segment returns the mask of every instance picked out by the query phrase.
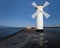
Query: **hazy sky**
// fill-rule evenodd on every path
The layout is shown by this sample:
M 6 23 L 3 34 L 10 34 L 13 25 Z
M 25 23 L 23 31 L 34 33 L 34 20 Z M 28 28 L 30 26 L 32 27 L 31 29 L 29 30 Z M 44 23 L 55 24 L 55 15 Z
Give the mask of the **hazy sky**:
M 43 5 L 46 0 L 4 0 L 0 0 L 0 26 L 11 26 L 20 27 L 29 26 L 33 26 L 37 23 L 35 23 L 36 19 L 32 19 L 31 16 L 35 11 L 35 8 L 30 4 L 34 1 L 39 5 L 40 4 L 42 4 Z M 44 16 L 44 26 L 60 26 L 60 0 L 48 0 L 46 1 L 50 2 L 50 5 L 45 8 L 44 7 L 44 11 L 49 13 L 51 15 L 47 20 Z

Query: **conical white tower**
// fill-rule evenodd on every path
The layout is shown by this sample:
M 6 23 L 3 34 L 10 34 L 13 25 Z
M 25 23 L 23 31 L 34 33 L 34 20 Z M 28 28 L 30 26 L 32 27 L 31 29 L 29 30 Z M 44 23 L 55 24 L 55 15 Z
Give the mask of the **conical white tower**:
M 37 9 L 39 12 L 37 13 L 36 22 L 36 26 L 37 30 L 43 30 L 43 12 L 42 14 L 43 10 L 43 7 L 42 6 L 38 6 Z

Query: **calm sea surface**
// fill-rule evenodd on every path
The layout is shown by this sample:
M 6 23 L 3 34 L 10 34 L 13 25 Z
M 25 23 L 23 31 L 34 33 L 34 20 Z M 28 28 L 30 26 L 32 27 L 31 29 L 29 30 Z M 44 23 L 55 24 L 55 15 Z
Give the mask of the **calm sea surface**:
M 0 28 L 0 39 L 4 38 L 5 37 L 13 34 L 19 31 L 21 29 L 10 29 Z
M 53 37 L 60 39 L 60 28 L 45 28 L 44 31 L 46 34 L 46 36 L 50 37 L 48 36 L 55 38 Z

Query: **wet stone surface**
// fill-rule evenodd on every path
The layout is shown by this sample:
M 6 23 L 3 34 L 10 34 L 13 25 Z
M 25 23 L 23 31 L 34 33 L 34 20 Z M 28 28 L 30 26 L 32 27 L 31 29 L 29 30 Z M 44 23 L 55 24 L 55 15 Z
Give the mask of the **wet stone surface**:
M 26 31 L 22 31 L 24 32 L 21 32 L 11 37 L 9 37 L 9 38 L 2 41 L 0 41 L 0 48 L 60 48 L 60 40 L 53 35 L 52 35 L 48 33 L 48 34 L 44 32 L 40 33 L 35 33 L 34 31 L 30 31 L 30 33 Z

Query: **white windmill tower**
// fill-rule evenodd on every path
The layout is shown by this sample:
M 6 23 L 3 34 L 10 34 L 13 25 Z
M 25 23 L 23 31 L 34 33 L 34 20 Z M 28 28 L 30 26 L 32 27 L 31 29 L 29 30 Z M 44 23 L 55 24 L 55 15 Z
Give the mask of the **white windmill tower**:
M 47 19 L 50 15 L 44 11 L 42 10 L 49 5 L 49 2 L 47 0 L 42 7 L 40 4 L 39 6 L 34 2 L 31 4 L 36 8 L 36 12 L 32 15 L 32 17 L 34 20 L 36 16 L 36 27 L 37 31 L 43 31 L 43 14 Z

